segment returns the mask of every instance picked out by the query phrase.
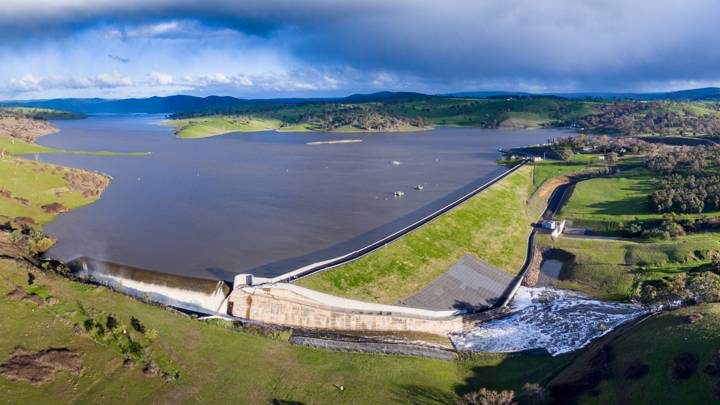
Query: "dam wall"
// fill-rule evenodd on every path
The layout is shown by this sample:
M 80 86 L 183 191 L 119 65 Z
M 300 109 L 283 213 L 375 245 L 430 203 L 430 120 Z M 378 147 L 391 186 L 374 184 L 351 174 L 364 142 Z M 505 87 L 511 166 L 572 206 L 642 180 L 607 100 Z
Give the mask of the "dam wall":
M 462 311 L 435 311 L 366 302 L 347 299 L 326 294 L 287 283 L 278 283 L 253 286 L 237 286 L 230 295 L 228 301 L 228 313 L 235 317 L 261 322 L 294 327 L 343 331 L 408 332 L 425 333 L 446 336 L 453 331 L 462 330 L 464 326 Z

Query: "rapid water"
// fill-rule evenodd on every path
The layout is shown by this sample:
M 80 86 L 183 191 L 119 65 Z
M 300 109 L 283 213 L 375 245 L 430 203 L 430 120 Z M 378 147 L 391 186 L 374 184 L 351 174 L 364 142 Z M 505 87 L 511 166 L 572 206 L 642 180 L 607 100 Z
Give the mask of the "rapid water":
M 550 288 L 532 288 L 520 287 L 511 305 L 512 312 L 509 316 L 480 324 L 470 330 L 450 336 L 459 351 L 494 352 L 511 352 L 531 350 L 544 350 L 553 355 L 579 350 L 593 340 L 609 332 L 616 327 L 635 318 L 648 314 L 651 310 L 639 305 L 600 301 L 575 292 Z

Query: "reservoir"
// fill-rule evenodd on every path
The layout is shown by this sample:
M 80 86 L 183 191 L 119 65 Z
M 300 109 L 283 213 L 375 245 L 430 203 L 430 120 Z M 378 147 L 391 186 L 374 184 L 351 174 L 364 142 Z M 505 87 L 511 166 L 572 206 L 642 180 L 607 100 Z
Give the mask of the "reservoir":
M 269 132 L 237 133 L 202 139 L 176 139 L 171 128 L 160 125 L 163 117 L 146 115 L 130 116 L 93 116 L 85 120 L 52 122 L 62 131 L 42 138 L 38 143 L 55 148 L 90 151 L 152 152 L 146 156 L 122 156 L 47 154 L 38 156 L 43 161 L 104 172 L 114 179 L 98 202 L 70 211 L 45 226 L 46 233 L 60 240 L 48 255 L 67 261 L 83 256 L 153 271 L 214 280 L 231 280 L 235 273 L 250 273 L 265 277 L 279 275 L 317 261 L 335 257 L 366 245 L 413 222 L 506 170 L 495 162 L 500 156 L 498 149 L 546 142 L 550 138 L 570 134 L 559 130 L 518 131 L 465 128 L 439 128 L 432 131 L 408 133 L 335 134 L 306 132 Z

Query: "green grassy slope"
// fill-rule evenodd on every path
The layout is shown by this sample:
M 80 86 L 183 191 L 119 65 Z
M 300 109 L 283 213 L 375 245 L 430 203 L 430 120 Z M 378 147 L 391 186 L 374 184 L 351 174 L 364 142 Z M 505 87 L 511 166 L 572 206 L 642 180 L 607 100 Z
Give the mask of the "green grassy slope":
M 18 217 L 29 217 L 40 223 L 45 223 L 53 219 L 56 214 L 44 210 L 41 206 L 57 202 L 67 209 L 72 209 L 93 202 L 98 198 L 98 194 L 110 183 L 107 177 L 97 174 L 76 169 L 71 169 L 60 166 L 6 156 L 0 160 L 0 216 L 11 218 Z M 80 180 L 72 181 L 72 178 L 81 179 L 87 189 L 92 191 L 84 194 L 80 187 L 75 186 Z
M 513 274 L 519 271 L 526 257 L 527 239 L 531 229 L 530 224 L 534 219 L 528 218 L 526 201 L 531 191 L 531 167 L 525 166 L 435 221 L 352 263 L 300 280 L 299 285 L 328 293 L 357 299 L 393 303 L 408 296 L 422 288 L 445 271 L 464 254 L 469 252 Z
M 66 111 L 45 108 L 25 107 L 2 107 L 0 110 L 4 110 L 18 113 L 31 118 L 45 120 L 50 120 L 52 119 L 57 120 L 80 119 L 87 118 L 84 114 Z
M 586 180 L 578 183 L 570 199 L 562 209 L 559 216 L 564 219 L 572 220 L 575 225 L 601 231 L 616 231 L 629 222 L 638 221 L 653 221 L 662 220 L 666 215 L 654 211 L 649 203 L 649 197 L 658 187 L 658 179 L 652 172 L 643 168 L 634 168 L 609 177 Z M 718 216 L 720 212 L 706 212 L 701 214 L 678 214 L 675 218 L 697 218 L 705 216 Z
M 633 286 L 636 281 L 647 280 L 654 280 L 684 272 L 691 271 L 709 263 L 711 255 L 720 245 L 720 233 L 702 233 L 680 237 L 665 241 L 598 240 L 563 237 L 553 241 L 545 234 L 537 238 L 538 245 L 565 250 L 575 256 L 575 262 L 568 274 L 563 275 L 564 281 L 559 281 L 559 286 L 581 291 L 600 298 L 614 300 L 627 300 L 631 295 Z
M 178 138 L 202 138 L 220 135 L 233 132 L 250 132 L 272 130 L 276 129 L 280 127 L 280 122 L 276 120 L 256 117 L 248 117 L 209 116 L 211 117 L 196 118 L 180 120 L 166 121 L 165 124 L 176 127 L 175 133 Z
M 609 363 L 610 378 L 603 379 L 597 387 L 594 394 L 587 391 L 577 399 L 579 404 L 647 404 L 651 405 L 716 403 L 718 398 L 720 378 L 711 376 L 702 371 L 705 366 L 716 363 L 719 359 L 720 339 L 720 305 L 714 304 L 686 308 L 663 314 L 656 318 L 648 320 L 609 341 L 612 352 Z M 684 352 L 689 353 L 697 359 L 697 369 L 691 372 L 688 378 L 673 378 L 673 365 L 677 356 Z M 583 373 L 599 369 L 598 365 L 589 368 L 586 362 L 577 361 L 574 365 L 563 371 L 556 379 L 574 379 Z M 638 378 L 628 378 L 625 373 L 630 366 L 641 364 L 648 366 L 647 374 Z M 686 317 L 693 312 L 699 312 L 705 315 L 700 320 L 691 324 Z

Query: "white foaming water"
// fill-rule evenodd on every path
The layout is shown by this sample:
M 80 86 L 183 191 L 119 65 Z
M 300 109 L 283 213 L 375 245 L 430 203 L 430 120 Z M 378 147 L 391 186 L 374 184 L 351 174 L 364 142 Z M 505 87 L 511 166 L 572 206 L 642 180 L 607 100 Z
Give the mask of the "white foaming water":
M 90 266 L 87 259 L 81 259 L 82 267 L 74 274 L 83 279 L 108 286 L 120 292 L 145 299 L 149 301 L 162 304 L 181 309 L 211 315 L 227 315 L 227 297 L 230 291 L 226 284 L 222 281 L 201 280 L 169 275 L 156 275 L 151 272 L 115 264 L 92 260 Z
M 532 288 L 520 287 L 511 305 L 512 312 L 509 316 L 480 324 L 472 329 L 455 334 L 451 338 L 457 349 L 463 351 L 490 352 L 510 352 L 537 349 L 543 349 L 553 355 L 569 352 L 582 348 L 592 340 L 605 334 L 621 324 L 650 312 L 647 308 L 639 305 L 600 301 L 578 293 L 550 288 Z
M 196 291 L 134 280 L 106 274 L 101 275 L 95 274 L 91 276 L 93 281 L 103 284 L 126 294 L 145 298 L 150 301 L 186 310 L 205 314 L 216 315 L 227 315 L 227 308 L 226 295 L 222 288 L 222 282 L 218 282 L 217 288 L 210 294 L 200 291 Z

